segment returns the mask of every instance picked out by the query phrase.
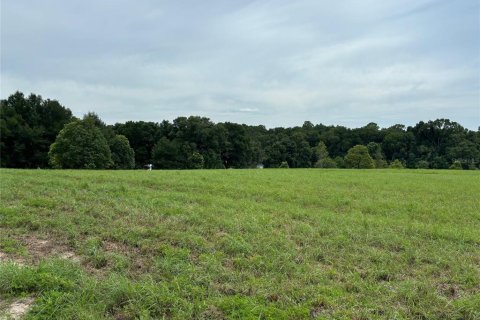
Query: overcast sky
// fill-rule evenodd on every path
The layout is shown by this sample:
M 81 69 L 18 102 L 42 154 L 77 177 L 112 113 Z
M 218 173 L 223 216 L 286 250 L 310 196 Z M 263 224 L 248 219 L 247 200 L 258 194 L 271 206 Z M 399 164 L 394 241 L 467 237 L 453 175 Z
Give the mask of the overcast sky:
M 230 1 L 222 0 L 200 1 L 93 1 L 1 0 L 1 99 L 17 91 L 40 94 L 45 98 L 57 99 L 79 116 L 94 110 L 107 123 L 141 120 L 153 121 L 172 120 L 178 116 L 201 115 L 213 120 L 252 124 L 263 124 L 268 127 L 301 125 L 305 121 L 359 127 L 373 121 L 384 127 L 399 123 L 409 125 L 438 118 L 448 118 L 476 131 L 480 123 L 480 6 L 478 0 L 365 0 L 325 1 L 314 0 Z

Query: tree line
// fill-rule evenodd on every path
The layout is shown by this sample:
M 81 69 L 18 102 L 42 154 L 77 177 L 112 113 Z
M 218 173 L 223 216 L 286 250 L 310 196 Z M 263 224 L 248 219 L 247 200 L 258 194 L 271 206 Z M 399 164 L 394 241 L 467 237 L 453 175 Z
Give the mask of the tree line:
M 480 128 L 475 132 L 447 119 L 439 119 L 426 122 L 421 121 L 414 126 L 395 125 L 387 128 L 380 128 L 376 123 L 370 123 L 360 128 L 349 128 L 342 126 L 328 126 L 307 121 L 301 126 L 286 128 L 276 128 L 268 129 L 264 126 L 252 126 L 228 122 L 216 123 L 207 118 L 195 116 L 177 118 L 171 122 L 165 120 L 161 122 L 129 121 L 108 126 L 94 113 L 88 113 L 81 119 L 74 117 L 71 111 L 55 100 L 44 100 L 40 95 L 30 94 L 27 98 L 22 92 L 16 92 L 0 102 L 0 161 L 2 167 L 17 168 L 99 168 L 123 169 L 142 168 L 151 162 L 156 169 L 186 169 L 253 168 L 260 165 L 266 168 L 288 167 L 293 168 L 379 168 L 394 167 L 398 168 L 477 169 L 480 164 Z

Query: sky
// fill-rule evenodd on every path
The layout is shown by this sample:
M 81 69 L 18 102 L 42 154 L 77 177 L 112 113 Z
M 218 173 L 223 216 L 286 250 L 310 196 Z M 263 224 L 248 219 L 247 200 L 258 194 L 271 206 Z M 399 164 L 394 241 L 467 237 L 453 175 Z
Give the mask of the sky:
M 360 128 L 372 121 L 384 128 L 396 124 L 413 125 L 420 121 L 448 118 L 474 130 L 480 126 L 480 2 L 473 0 L 367 0 L 322 1 L 316 0 L 203 1 L 193 0 L 172 1 L 150 0 L 127 1 L 1 0 L 1 56 L 0 87 L 2 100 L 17 91 L 39 94 L 44 98 L 57 99 L 78 117 L 92 110 L 109 124 L 131 120 L 155 121 L 172 120 L 179 116 L 197 115 L 207 117 L 216 123 L 225 121 L 270 127 L 303 125 L 303 121 Z

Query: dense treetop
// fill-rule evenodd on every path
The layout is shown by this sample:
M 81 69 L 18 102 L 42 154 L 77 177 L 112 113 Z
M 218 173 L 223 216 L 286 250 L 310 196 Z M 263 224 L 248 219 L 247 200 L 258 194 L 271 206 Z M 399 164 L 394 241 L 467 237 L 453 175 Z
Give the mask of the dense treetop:
M 342 167 L 353 166 L 351 161 L 359 150 L 367 167 L 385 168 L 389 165 L 411 168 L 436 168 L 440 169 L 455 168 L 471 169 L 478 168 L 480 163 L 480 128 L 476 131 L 468 130 L 457 123 L 444 118 L 420 123 L 409 127 L 399 124 L 386 128 L 380 128 L 376 123 L 370 123 L 363 127 L 353 129 L 342 126 L 328 126 L 307 121 L 300 127 L 267 129 L 263 126 L 252 126 L 227 122 L 223 123 L 214 123 L 207 118 L 195 116 L 178 118 L 170 122 L 165 120 L 161 122 L 130 121 L 107 126 L 95 113 L 89 113 L 82 121 L 89 120 L 103 135 L 112 154 L 107 167 L 112 168 L 141 168 L 152 162 L 156 168 L 171 169 L 216 168 L 249 168 L 262 164 L 267 168 L 287 165 L 291 168 L 308 167 Z M 32 94 L 28 97 L 18 92 L 1 101 L 0 126 L 1 131 L 0 144 L 1 166 L 16 168 L 49 167 L 48 150 L 65 125 L 76 120 L 69 109 L 62 106 L 55 100 L 43 100 L 40 96 Z M 356 147 L 346 159 L 348 151 L 358 145 L 366 147 Z
M 76 169 L 106 169 L 113 165 L 110 148 L 106 139 L 99 128 L 95 126 L 94 122 L 89 119 L 77 120 L 66 125 L 59 133 L 54 143 L 50 146 L 49 156 L 51 166 L 55 168 Z
M 34 94 L 26 97 L 20 92 L 16 92 L 7 99 L 0 102 L 0 154 L 2 167 L 29 168 L 46 167 L 48 164 L 48 158 L 47 154 L 50 146 L 61 129 L 68 123 L 74 119 L 70 110 L 60 105 L 59 101 L 53 100 L 43 100 L 42 97 Z

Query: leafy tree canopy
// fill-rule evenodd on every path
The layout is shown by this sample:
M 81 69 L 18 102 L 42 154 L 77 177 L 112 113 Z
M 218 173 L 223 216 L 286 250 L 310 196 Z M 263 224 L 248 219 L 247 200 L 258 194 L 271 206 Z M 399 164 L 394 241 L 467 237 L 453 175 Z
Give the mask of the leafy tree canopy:
M 399 159 L 395 159 L 390 165 L 389 167 L 395 169 L 404 169 L 404 165 L 403 164 Z
M 455 161 L 459 161 L 464 169 L 478 169 L 480 165 L 480 131 L 471 131 L 448 119 L 440 119 L 418 123 L 412 127 L 397 124 L 387 128 L 381 128 L 373 122 L 359 128 L 349 128 L 342 126 L 328 126 L 305 121 L 302 126 L 287 128 L 274 128 L 268 129 L 263 126 L 251 126 L 227 122 L 214 124 L 209 118 L 194 116 L 177 118 L 172 121 L 151 122 L 133 121 L 111 125 L 105 124 L 96 113 L 90 112 L 82 119 L 99 129 L 112 152 L 113 167 L 131 168 L 131 153 L 123 139 L 121 144 L 116 135 L 125 136 L 134 152 L 134 162 L 137 168 L 143 168 L 145 164 L 154 163 L 157 168 L 185 169 L 196 167 L 201 163 L 199 155 L 203 158 L 203 168 L 251 168 L 261 164 L 266 168 L 278 168 L 284 161 L 292 168 L 322 167 L 332 165 L 331 158 L 339 168 L 353 165 L 347 163 L 345 158 L 349 150 L 358 145 L 366 146 L 376 168 L 383 168 L 397 159 L 408 168 L 425 168 L 448 169 Z M 54 100 L 44 100 L 39 96 L 33 94 L 27 97 L 18 92 L 1 101 L 0 126 L 1 167 L 32 168 L 48 166 L 48 150 L 62 128 L 75 119 L 70 111 Z
M 78 120 L 68 124 L 61 130 L 56 139 L 50 148 L 49 155 L 50 163 L 54 168 L 89 169 L 103 169 L 111 167 L 113 164 L 109 147 L 107 141 L 100 130 L 92 121 L 84 120 Z
M 366 169 L 370 169 L 374 168 L 374 164 L 373 160 L 370 155 L 366 146 L 362 145 L 356 145 L 349 150 L 345 158 L 345 163 L 347 168 Z
M 49 148 L 64 125 L 74 120 L 71 111 L 63 106 L 56 100 L 43 100 L 41 96 L 32 94 L 26 98 L 22 92 L 16 92 L 7 99 L 0 102 L 0 143 L 1 167 L 24 168 L 31 168 L 44 167 L 48 166 L 48 154 Z
M 455 160 L 449 168 L 450 169 L 458 170 L 462 170 L 463 169 L 462 165 L 460 161 L 456 160 L 456 162 Z
M 122 135 L 115 135 L 111 141 L 109 146 L 110 148 L 113 165 L 112 167 L 116 169 L 133 169 L 135 166 L 135 161 L 134 150 L 130 146 L 128 139 Z

